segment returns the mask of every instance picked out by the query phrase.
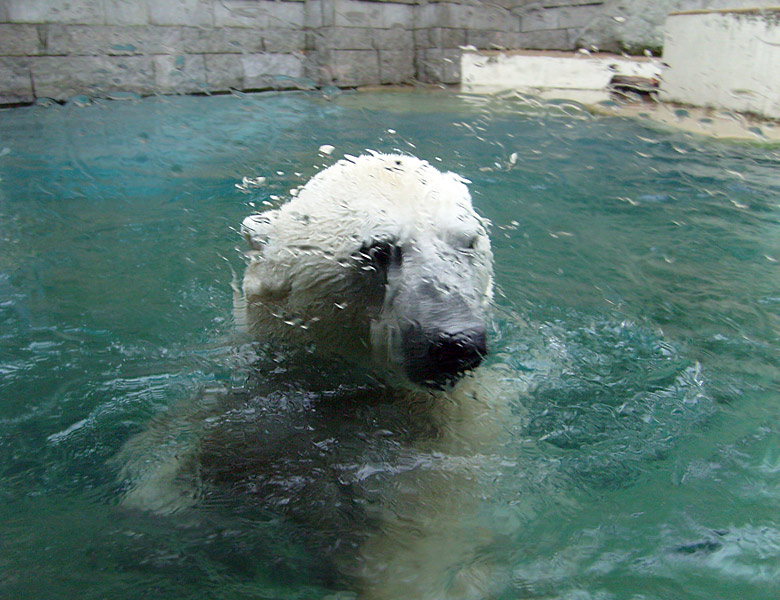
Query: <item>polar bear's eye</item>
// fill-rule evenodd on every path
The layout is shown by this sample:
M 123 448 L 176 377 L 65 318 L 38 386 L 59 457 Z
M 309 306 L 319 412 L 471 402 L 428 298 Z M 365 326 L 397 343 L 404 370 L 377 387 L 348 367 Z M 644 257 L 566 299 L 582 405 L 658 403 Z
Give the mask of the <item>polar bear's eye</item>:
M 462 238 L 455 241 L 454 245 L 456 249 L 462 252 L 467 252 L 469 253 L 473 251 L 477 248 L 479 241 L 479 235 L 474 235 L 472 236 L 463 236 Z
M 369 262 L 375 268 L 385 270 L 392 263 L 401 263 L 402 255 L 401 249 L 393 239 L 378 239 L 366 244 L 360 250 L 359 255 Z

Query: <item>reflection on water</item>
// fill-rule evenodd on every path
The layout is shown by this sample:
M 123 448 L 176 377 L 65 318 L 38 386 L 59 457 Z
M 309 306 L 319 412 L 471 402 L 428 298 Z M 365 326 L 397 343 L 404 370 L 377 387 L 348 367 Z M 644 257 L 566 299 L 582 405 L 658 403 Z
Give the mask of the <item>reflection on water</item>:
M 0 592 L 5 598 L 222 597 L 318 598 L 339 587 L 307 522 L 285 518 L 285 511 L 268 510 L 269 492 L 251 494 L 244 477 L 228 496 L 211 496 L 195 517 L 185 511 L 175 518 L 121 509 L 115 457 L 127 440 L 215 388 L 237 396 L 235 411 L 221 415 L 237 435 L 262 413 L 297 457 L 312 457 L 310 444 L 340 441 L 338 462 L 353 482 L 404 461 L 392 453 L 404 427 L 371 446 L 358 442 L 381 434 L 370 426 L 392 403 L 356 404 L 363 384 L 356 381 L 348 420 L 342 423 L 305 376 L 285 378 L 285 355 L 261 356 L 268 382 L 287 387 L 277 397 L 247 391 L 248 364 L 257 359 L 233 334 L 231 280 L 242 268 L 236 225 L 252 210 L 277 205 L 322 166 L 365 149 L 408 151 L 471 179 L 476 208 L 491 220 L 497 289 L 489 368 L 506 367 L 514 390 L 493 449 L 479 458 L 476 521 L 455 525 L 480 538 L 480 563 L 490 564 L 495 597 L 670 598 L 777 597 L 780 574 L 780 435 L 778 423 L 780 153 L 774 148 L 710 141 L 642 127 L 629 120 L 593 116 L 571 103 L 546 104 L 510 95 L 491 98 L 419 93 L 347 94 L 330 99 L 300 93 L 169 99 L 0 111 Z M 324 499 L 351 489 L 359 511 L 327 517 L 348 533 L 356 519 L 371 519 L 372 490 L 363 487 L 309 488 L 301 462 L 284 471 Z M 434 476 L 446 474 L 447 461 L 425 463 Z M 318 435 L 295 436 L 301 422 Z M 318 150 L 329 143 L 336 147 L 331 157 Z

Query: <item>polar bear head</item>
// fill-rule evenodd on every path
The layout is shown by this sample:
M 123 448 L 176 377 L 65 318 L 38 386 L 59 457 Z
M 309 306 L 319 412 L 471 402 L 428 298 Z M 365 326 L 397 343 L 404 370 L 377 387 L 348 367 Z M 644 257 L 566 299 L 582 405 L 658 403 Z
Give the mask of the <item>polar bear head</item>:
M 372 365 L 426 387 L 441 388 L 479 364 L 486 353 L 486 312 L 492 292 L 492 257 L 486 222 L 473 209 L 466 181 L 453 173 L 442 173 L 426 162 L 410 156 L 373 154 L 343 159 L 313 177 L 291 200 L 280 208 L 245 218 L 241 229 L 251 248 L 243 282 L 243 295 L 236 316 L 251 334 L 263 338 L 313 345 L 317 351 Z

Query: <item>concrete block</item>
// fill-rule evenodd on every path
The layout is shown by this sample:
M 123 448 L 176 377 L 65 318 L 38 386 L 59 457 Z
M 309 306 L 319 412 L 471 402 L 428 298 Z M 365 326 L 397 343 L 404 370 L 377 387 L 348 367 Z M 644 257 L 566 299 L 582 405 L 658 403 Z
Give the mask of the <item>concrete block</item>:
M 461 75 L 460 64 L 460 57 L 462 52 L 458 49 L 429 49 L 418 51 L 416 57 L 416 67 L 418 79 L 425 82 L 434 83 L 456 84 L 460 82 Z
M 378 19 L 377 15 L 372 13 L 372 7 L 370 3 L 358 0 L 328 0 L 332 6 L 333 25 L 343 27 L 367 27 L 376 26 Z
M 235 53 L 242 54 L 279 53 L 288 53 L 301 51 L 305 50 L 305 34 L 303 30 L 287 30 L 281 29 L 259 30 L 244 28 L 233 27 L 229 28 L 203 29 L 187 28 L 183 33 L 183 49 L 189 53 Z
M 415 49 L 442 48 L 457 48 L 467 43 L 467 34 L 465 29 L 454 29 L 439 27 L 433 27 L 435 28 L 413 29 Z
M 414 45 L 414 49 L 425 49 L 433 47 L 429 33 L 429 29 L 416 29 L 416 28 L 412 30 Z
M 336 26 L 322 29 L 323 38 L 330 48 L 338 50 L 370 50 L 374 49 L 374 34 L 376 30 L 368 27 L 350 27 Z
M 436 28 L 431 30 L 431 36 L 435 43 L 433 47 L 455 49 L 467 43 L 467 30 L 463 29 Z
M 39 34 L 38 26 L 34 25 L 18 24 L 0 24 L 0 56 L 28 56 L 40 54 L 44 48 Z
M 609 3 L 613 0 L 544 0 L 542 4 L 547 8 L 567 7 L 571 6 L 592 5 L 604 5 Z M 681 0 L 684 2 L 711 2 L 714 0 Z M 634 2 L 638 2 L 646 5 L 648 0 L 633 0 Z M 728 2 L 733 2 L 736 0 L 724 0 Z M 625 0 L 618 0 L 622 3 L 625 3 Z M 755 1 L 753 0 L 740 0 L 743 1 Z
M 51 55 L 98 56 L 105 55 L 116 56 L 146 54 L 172 54 L 182 51 L 182 33 L 186 28 L 157 26 L 94 26 L 72 25 L 48 25 L 46 54 Z
M 525 32 L 529 32 L 558 29 L 559 10 L 547 8 L 534 5 L 531 7 L 516 11 L 520 18 L 520 31 Z
M 461 68 L 460 59 L 462 52 L 460 49 L 456 50 L 450 50 L 444 49 L 440 58 L 441 64 L 441 83 L 450 84 L 458 84 L 461 80 Z
M 105 24 L 103 5 L 103 0 L 82 0 L 78 1 L 68 0 L 3 0 L 8 21 L 12 23 L 57 23 L 80 24 Z
M 82 94 L 99 97 L 113 91 L 127 91 L 142 94 L 151 94 L 155 92 L 154 68 L 151 57 L 132 56 L 128 57 L 58 56 L 56 57 L 37 57 L 30 59 L 36 95 L 58 99 L 63 99 Z
M 241 55 L 240 59 L 243 70 L 243 85 L 244 89 L 290 88 L 295 86 L 295 80 L 304 77 L 302 55 L 292 54 L 278 54 L 264 53 L 266 54 Z
M 583 28 L 603 13 L 603 7 L 599 5 L 582 5 L 578 6 L 564 7 L 558 9 L 558 27 L 562 28 L 575 29 Z
M 0 79 L 3 83 L 0 89 L 0 104 L 7 104 L 31 102 L 35 99 L 32 81 L 29 59 L 22 57 L 0 57 Z
M 529 32 L 521 32 L 518 36 L 517 48 L 521 48 L 539 50 L 567 50 L 571 49 L 571 41 L 569 35 L 569 31 L 565 29 L 559 29 L 555 30 L 548 30 Z
M 186 54 L 217 54 L 226 52 L 235 53 L 241 53 L 241 43 L 236 38 L 232 46 L 228 40 L 234 32 L 238 31 L 243 34 L 246 30 L 242 29 L 208 28 L 182 27 L 180 31 L 180 41 L 181 39 L 180 51 Z M 259 46 L 253 51 L 262 52 L 262 42 L 256 34 L 253 38 L 259 40 Z
M 336 13 L 337 3 L 333 0 L 321 0 L 323 22 L 323 26 L 335 26 L 336 22 Z
M 514 13 L 495 4 L 489 3 L 482 3 L 469 6 L 467 11 L 468 19 L 468 28 L 474 30 L 494 30 L 501 31 L 516 32 L 520 30 L 520 20 Z
M 334 8 L 334 25 L 348 27 L 371 27 L 387 29 L 397 27 L 402 27 L 411 29 L 414 25 L 414 7 L 408 4 L 392 3 L 370 2 L 359 0 L 332 0 Z
M 208 54 L 204 56 L 204 65 L 206 73 L 206 80 L 209 90 L 213 92 L 244 89 L 244 72 L 240 54 Z
M 45 26 L 46 34 L 46 54 L 55 56 L 78 55 L 96 55 L 105 53 L 107 46 L 107 37 L 102 27 L 93 26 L 65 25 L 54 24 Z
M 311 29 L 322 27 L 328 25 L 333 25 L 332 20 L 326 24 L 323 11 L 323 5 L 330 0 L 309 0 L 305 2 L 304 9 L 304 28 Z
M 214 18 L 216 27 L 241 27 L 259 29 L 281 28 L 290 29 L 303 28 L 304 22 L 305 6 L 303 2 L 277 2 L 270 0 L 222 0 L 214 4 Z
M 674 7 L 699 8 L 712 7 L 724 0 L 677 0 L 673 2 L 648 2 L 644 0 L 607 0 L 601 8 L 600 14 L 592 19 L 579 33 L 576 44 L 581 47 L 621 52 L 627 50 L 635 53 L 645 48 L 657 49 L 663 45 L 663 26 L 667 15 Z M 731 6 L 767 4 L 765 0 L 727 0 Z
M 263 53 L 266 49 L 261 32 L 244 28 L 181 28 L 181 47 L 183 52 L 195 54 L 217 54 L 226 53 L 230 54 L 251 53 Z
M 415 77 L 414 51 L 411 47 L 407 50 L 380 50 L 378 54 L 379 62 L 379 83 L 384 84 L 397 84 L 409 82 Z
M 523 34 L 515 32 L 476 30 L 470 30 L 466 32 L 467 34 L 467 44 L 475 47 L 479 49 L 513 49 L 522 47 Z
M 157 92 L 165 94 L 178 93 L 188 93 L 203 92 L 208 90 L 205 65 L 203 55 L 159 55 L 153 57 L 155 88 Z
M 214 25 L 213 3 L 209 0 L 167 0 L 163 1 L 152 1 L 148 3 L 149 17 L 149 23 L 156 25 L 178 25 L 194 27 L 210 27 Z
M 327 33 L 331 28 L 326 27 L 313 30 L 309 30 L 305 31 L 305 48 L 308 53 L 323 53 L 329 51 L 332 47 L 332 43 L 331 36 Z
M 104 0 L 105 22 L 106 25 L 149 25 L 149 13 L 147 3 L 137 0 Z
M 333 84 L 347 87 L 376 84 L 379 80 L 379 59 L 377 51 L 351 50 L 335 50 L 330 53 L 329 68 Z
M 466 29 L 471 27 L 472 10 L 470 6 L 460 4 L 448 3 L 431 3 L 420 5 L 417 10 L 415 27 L 419 29 L 439 27 L 461 29 Z
M 289 29 L 274 28 L 262 31 L 261 36 L 264 51 L 271 53 L 291 53 L 303 51 L 306 47 L 305 32 L 301 29 Z M 250 33 L 253 30 L 243 30 Z
M 374 48 L 382 50 L 409 51 L 413 53 L 414 47 L 414 38 L 413 31 L 397 27 L 390 29 L 380 29 L 374 30 L 373 40 Z
M 329 85 L 333 84 L 334 76 L 330 67 L 330 51 L 326 50 L 324 51 L 311 51 L 304 54 L 303 68 L 305 77 L 322 85 Z
M 131 52 L 134 46 L 138 53 L 147 55 L 158 54 L 167 54 L 182 53 L 183 35 L 192 28 L 182 27 L 160 26 L 142 26 L 140 27 L 116 27 L 107 29 L 114 31 L 111 43 L 107 45 L 107 54 L 126 54 Z

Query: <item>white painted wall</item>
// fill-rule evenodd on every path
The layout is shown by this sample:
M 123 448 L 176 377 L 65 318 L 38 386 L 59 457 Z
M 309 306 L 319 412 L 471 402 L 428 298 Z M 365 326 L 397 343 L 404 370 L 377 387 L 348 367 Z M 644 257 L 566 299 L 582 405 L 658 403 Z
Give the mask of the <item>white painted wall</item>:
M 706 106 L 753 113 L 772 118 L 780 118 L 780 10 L 768 11 L 706 11 L 672 14 L 667 19 L 664 46 L 664 62 L 670 66 L 663 76 L 660 95 L 663 100 L 699 106 Z
M 595 15 L 580 32 L 577 41 L 577 47 L 583 47 L 591 50 L 598 48 L 604 51 L 619 52 L 627 49 L 635 51 L 645 48 L 658 48 L 663 44 L 664 34 L 664 23 L 668 14 L 685 11 L 698 10 L 735 9 L 780 6 L 780 0 L 605 0 Z M 546 6 L 558 3 L 549 1 L 538 2 L 534 4 Z

